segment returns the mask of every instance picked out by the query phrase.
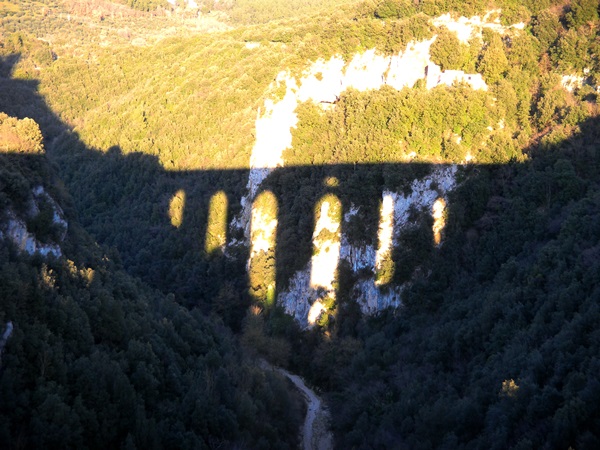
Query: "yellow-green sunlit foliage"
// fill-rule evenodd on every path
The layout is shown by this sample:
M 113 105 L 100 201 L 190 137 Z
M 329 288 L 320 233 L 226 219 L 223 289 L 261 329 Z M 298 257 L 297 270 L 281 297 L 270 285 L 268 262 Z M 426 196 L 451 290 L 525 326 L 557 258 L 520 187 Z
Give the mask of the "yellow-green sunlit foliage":
M 227 215 L 228 207 L 228 200 L 226 194 L 221 191 L 212 196 L 210 200 L 206 235 L 205 240 L 205 249 L 208 254 L 220 249 L 223 249 L 226 243 L 227 235 L 228 219 Z
M 185 208 L 185 200 L 186 196 L 185 191 L 179 190 L 172 198 L 169 205 L 169 217 L 172 225 L 176 228 L 178 228 L 182 225 L 184 216 Z
M 43 153 L 42 134 L 38 125 L 34 120 L 27 118 L 19 120 L 2 113 L 0 113 L 0 152 L 31 153 Z
M 250 24 L 263 23 L 273 20 L 282 19 L 304 15 L 314 15 L 316 11 L 323 10 L 330 12 L 333 8 L 348 4 L 357 3 L 357 0 L 289 0 L 285 1 L 273 0 L 232 0 L 230 9 L 224 8 L 231 20 L 238 23 Z

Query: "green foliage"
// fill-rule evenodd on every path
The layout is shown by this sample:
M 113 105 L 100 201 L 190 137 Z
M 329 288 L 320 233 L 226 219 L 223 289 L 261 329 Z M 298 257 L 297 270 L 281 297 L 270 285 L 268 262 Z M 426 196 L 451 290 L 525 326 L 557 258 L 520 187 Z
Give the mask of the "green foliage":
M 165 0 L 126 0 L 126 4 L 132 8 L 143 11 L 150 11 L 155 10 L 159 7 L 164 7 L 168 6 L 168 2 Z
M 354 91 L 349 91 L 341 96 L 335 110 L 320 113 L 315 105 L 305 105 L 298 109 L 299 126 L 293 131 L 293 147 L 285 152 L 284 158 L 294 164 L 373 163 L 404 161 L 410 153 L 415 152 L 421 160 L 434 160 L 442 157 L 442 143 L 454 135 L 454 141 L 459 137 L 464 151 L 443 156 L 457 162 L 462 161 L 467 150 L 479 152 L 479 146 L 489 134 L 489 114 L 486 104 L 486 93 L 461 86 L 454 88 L 441 87 L 430 91 L 406 89 L 400 92 L 390 88 L 383 88 L 379 91 L 361 93 Z M 373 147 L 380 149 L 375 153 L 365 153 L 363 144 L 365 138 Z
M 430 51 L 431 60 L 440 66 L 442 70 L 467 70 L 470 60 L 470 50 L 469 46 L 462 44 L 458 39 L 456 34 L 443 27 L 438 33 L 437 38 L 431 46 Z
M 62 244 L 66 257 L 50 261 L 17 253 L 9 244 L 0 249 L 0 323 L 13 322 L 15 328 L 2 355 L 0 420 L 2 441 L 10 448 L 19 446 L 51 448 L 68 447 L 90 448 L 131 446 L 149 448 L 203 448 L 216 445 L 257 447 L 266 444 L 281 448 L 295 448 L 300 417 L 299 399 L 290 395 L 283 380 L 256 367 L 236 345 L 232 336 L 214 318 L 210 320 L 197 309 L 188 310 L 174 302 L 173 295 L 165 296 L 126 274 L 80 228 L 75 219 L 70 217 L 70 238 Z M 42 178 L 43 185 L 51 182 L 51 171 L 41 157 L 0 155 L 2 163 L 0 187 L 11 182 L 4 176 L 10 174 L 32 184 Z M 44 205 L 33 226 L 39 228 L 48 225 L 47 209 Z M 19 198 L 10 189 L 2 189 L 2 198 L 13 203 Z
M 502 6 L 501 15 L 501 23 L 505 25 L 511 25 L 519 23 L 524 23 L 528 22 L 531 16 L 531 12 L 528 7 L 522 4 L 522 2 L 503 2 L 506 3 Z
M 228 14 L 232 21 L 237 23 L 248 24 L 265 23 L 274 20 L 284 19 L 301 15 L 314 14 L 320 10 L 324 10 L 328 11 L 347 4 L 355 2 L 355 0 L 290 0 L 283 2 L 276 0 L 235 0 L 232 4 L 230 8 L 226 8 Z
M 486 47 L 482 50 L 482 54 L 477 66 L 477 70 L 482 74 L 486 82 L 491 84 L 499 82 L 506 73 L 509 67 L 503 43 L 500 35 L 492 32 L 489 42 L 486 42 Z
M 409 17 L 416 13 L 415 3 L 410 0 L 385 0 L 377 6 L 374 12 L 374 17 L 381 19 L 396 18 Z
M 552 49 L 551 54 L 553 62 L 565 72 L 582 72 L 584 68 L 589 68 L 592 63 L 592 55 L 589 54 L 589 32 L 583 28 L 578 30 L 570 29 L 558 39 L 556 46 Z
M 540 56 L 539 45 L 537 40 L 529 34 L 523 34 L 525 33 L 512 37 L 510 40 L 510 45 L 506 54 L 509 67 L 513 69 L 519 69 L 524 72 L 534 75 L 537 75 L 539 71 L 538 62 Z
M 599 5 L 597 0 L 573 0 L 570 4 L 570 10 L 565 16 L 567 24 L 569 28 L 578 28 L 583 25 L 591 23 L 598 20 L 598 9 Z
M 555 43 L 559 36 L 559 34 L 562 29 L 559 16 L 551 11 L 543 11 L 535 17 L 532 24 L 532 33 L 539 41 L 542 49 L 547 49 Z
M 267 327 L 262 310 L 259 307 L 255 306 L 249 309 L 243 323 L 241 341 L 244 346 L 251 351 L 256 352 L 273 364 L 284 367 L 288 365 L 290 354 L 290 345 L 285 338 L 275 337 L 267 335 Z
M 35 121 L 29 118 L 25 118 L 20 120 L 0 112 L 0 152 L 5 153 L 38 154 L 43 153 L 42 134 L 38 125 Z
M 54 54 L 51 50 L 49 44 L 38 39 L 25 32 L 17 31 L 12 33 L 8 33 L 4 36 L 0 35 L 0 75 L 5 76 L 10 76 L 12 71 L 12 76 L 22 78 L 35 78 L 38 74 L 40 69 L 50 66 L 55 58 Z
M 548 79 L 547 85 L 543 87 L 541 94 L 536 106 L 536 123 L 539 128 L 543 128 L 557 122 L 563 113 L 565 106 L 566 95 L 564 90 L 560 88 L 558 79 L 553 77 L 553 78 Z

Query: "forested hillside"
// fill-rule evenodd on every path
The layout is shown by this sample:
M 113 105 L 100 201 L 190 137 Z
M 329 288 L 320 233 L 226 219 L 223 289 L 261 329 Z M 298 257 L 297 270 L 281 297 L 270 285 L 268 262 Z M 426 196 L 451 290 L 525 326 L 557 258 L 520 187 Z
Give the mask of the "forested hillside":
M 495 1 L 411 0 L 282 2 L 254 0 L 170 4 L 166 2 L 46 1 L 1 2 L 0 71 L 0 201 L 4 223 L 19 217 L 41 244 L 60 245 L 61 256 L 29 255 L 5 237 L 0 243 L 0 326 L 13 322 L 15 329 L 0 352 L 1 436 L 11 447 L 72 446 L 294 448 L 302 407 L 282 380 L 257 368 L 249 353 L 299 373 L 321 390 L 328 402 L 336 448 L 596 448 L 600 447 L 599 312 L 600 167 L 598 109 L 599 2 L 593 0 Z M 32 214 L 33 190 L 40 185 L 60 205 L 69 224 L 66 233 L 52 221 L 49 204 Z M 332 278 L 313 286 L 311 267 L 337 251 Z M 385 220 L 391 222 L 388 248 L 381 244 Z M 384 214 L 387 201 L 395 202 L 387 220 Z
M 30 118 L 19 121 L 4 115 L 0 117 L 0 231 L 0 321 L 3 337 L 0 343 L 0 438 L 5 448 L 167 448 L 262 447 L 295 448 L 301 411 L 300 399 L 291 394 L 283 379 L 263 370 L 239 348 L 230 332 L 216 316 L 206 316 L 198 310 L 187 310 L 176 303 L 173 296 L 155 291 L 124 272 L 116 252 L 104 252 L 79 225 L 73 210 L 67 209 L 68 233 L 64 236 L 43 208 L 31 213 L 36 187 L 41 185 L 64 207 L 72 202 L 46 158 L 39 128 Z M 60 256 L 32 253 L 9 238 L 20 215 L 28 216 L 26 229 L 42 242 L 60 241 Z

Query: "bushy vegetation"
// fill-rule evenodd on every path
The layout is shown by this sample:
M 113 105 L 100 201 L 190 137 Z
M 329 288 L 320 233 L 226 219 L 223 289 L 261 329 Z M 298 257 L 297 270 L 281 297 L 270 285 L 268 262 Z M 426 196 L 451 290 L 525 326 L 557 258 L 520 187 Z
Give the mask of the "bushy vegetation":
M 122 271 L 116 251 L 104 255 L 73 218 L 69 217 L 68 241 L 61 243 L 65 257 L 50 260 L 21 253 L 3 236 L 0 254 L 0 329 L 10 321 L 14 327 L 0 360 L 0 390 L 3 399 L 0 408 L 0 438 L 5 448 L 101 448 L 107 446 L 117 448 L 213 448 L 221 446 L 295 448 L 301 409 L 299 399 L 291 395 L 284 380 L 257 367 L 237 346 L 233 337 L 216 316 L 209 318 L 198 309 L 187 310 L 176 303 L 173 295 L 165 295 L 151 289 Z M 49 184 L 54 197 L 61 195 L 51 183 L 53 173 L 42 153 L 0 153 L 0 201 L 3 210 L 19 211 L 29 206 L 32 186 Z M 0 136 L 2 141 L 16 133 L 6 125 L 25 124 L 17 136 L 21 141 L 27 137 L 33 120 L 18 121 L 3 115 Z M 0 217 L 3 228 L 8 217 Z M 39 237 L 38 229 L 30 228 Z
M 344 1 L 280 2 L 251 0 L 208 5 L 230 15 L 231 30 L 131 44 L 139 31 L 121 30 L 108 49 L 102 33 L 89 31 L 120 18 L 66 18 L 60 5 L 49 1 L 44 15 L 35 2 L 22 2 L 1 19 L 0 110 L 23 121 L 0 116 L 0 149 L 14 152 L 0 154 L 0 205 L 26 205 L 32 184 L 44 181 L 63 204 L 72 224 L 63 259 L 46 261 L 0 246 L 0 325 L 11 319 L 17 327 L 2 356 L 0 422 L 1 442 L 13 442 L 27 429 L 27 446 L 294 447 L 300 408 L 281 380 L 258 370 L 237 346 L 229 326 L 247 347 L 304 375 L 327 394 L 338 448 L 598 448 L 598 260 L 598 84 L 598 5 L 596 1 L 489 1 L 391 0 L 353 4 Z M 241 210 L 256 117 L 266 98 L 277 97 L 273 82 L 282 69 L 298 76 L 312 61 L 374 48 L 389 55 L 436 34 L 431 58 L 444 69 L 481 73 L 489 88 L 485 91 L 458 84 L 427 90 L 422 83 L 404 90 L 345 91 L 328 111 L 312 103 L 299 104 L 292 148 L 285 150 L 286 169 L 272 173 L 262 185 L 278 203 L 277 247 L 246 272 L 247 248 L 221 249 L 225 227 Z M 336 195 L 345 211 L 352 205 L 362 211 L 341 230 L 355 243 L 375 245 L 382 188 L 405 192 L 435 164 L 462 163 L 471 157 L 473 162 L 460 170 L 460 187 L 451 195 L 443 246 L 434 249 L 427 214 L 411 212 L 420 224 L 401 235 L 392 284 L 408 282 L 401 309 L 365 320 L 353 298 L 352 284 L 361 277 L 342 264 L 335 315 L 305 333 L 273 302 L 273 283 L 282 291 L 295 271 L 304 268 L 311 258 L 314 206 L 325 195 Z M 428 18 L 445 13 L 481 15 L 492 6 L 500 7 L 502 24 L 524 21 L 525 29 L 502 35 L 486 29 L 481 38 L 462 44 L 451 31 L 433 28 Z M 135 26 L 174 23 L 139 12 Z M 568 91 L 562 84 L 562 75 L 581 75 L 583 82 Z M 54 170 L 41 157 L 41 133 L 25 116 L 38 122 Z M 249 289 L 265 303 L 251 309 Z M 209 212 L 215 216 L 217 225 L 206 225 Z M 56 168 L 67 189 L 51 175 Z
M 404 297 L 405 306 L 399 313 L 370 320 L 349 331 L 342 328 L 337 339 L 322 342 L 313 363 L 313 376 L 332 389 L 333 410 L 339 411 L 334 420 L 340 448 L 368 446 L 387 448 L 403 445 L 410 448 L 467 447 L 473 446 L 491 448 L 556 447 L 595 448 L 598 444 L 598 398 L 596 332 L 599 320 L 597 283 L 598 267 L 594 257 L 598 244 L 597 222 L 598 206 L 598 124 L 596 119 L 583 124 L 581 133 L 557 146 L 536 149 L 532 163 L 482 168 L 452 196 L 447 240 L 426 266 L 432 274 L 417 281 Z M 362 350 L 344 360 L 342 371 L 333 370 L 340 362 L 329 355 L 343 353 L 349 344 Z

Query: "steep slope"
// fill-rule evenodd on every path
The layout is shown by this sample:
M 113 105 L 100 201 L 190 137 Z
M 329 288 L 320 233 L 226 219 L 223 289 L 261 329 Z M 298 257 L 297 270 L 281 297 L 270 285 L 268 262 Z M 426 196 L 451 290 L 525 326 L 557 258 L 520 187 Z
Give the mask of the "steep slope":
M 597 448 L 597 321 L 596 206 L 598 193 L 597 78 L 598 2 L 592 1 L 509 2 L 395 1 L 365 2 L 320 16 L 294 18 L 212 34 L 176 38 L 139 47 L 123 41 L 109 50 L 91 44 L 78 53 L 57 46 L 54 62 L 48 46 L 27 37 L 6 39 L 0 104 L 14 116 L 35 118 L 87 228 L 103 244 L 117 247 L 125 268 L 183 304 L 219 314 L 243 339 L 276 362 L 297 371 L 328 394 L 338 448 Z M 69 33 L 79 34 L 83 28 L 74 23 Z
M 5 448 L 56 448 L 155 447 L 201 448 L 269 445 L 295 449 L 301 412 L 300 399 L 291 395 L 282 378 L 265 372 L 244 355 L 229 332 L 216 320 L 210 320 L 197 310 L 189 311 L 176 304 L 173 299 L 149 288 L 121 270 L 117 252 L 106 253 L 80 228 L 72 208 L 61 208 L 68 200 L 45 156 L 39 130 L 31 119 L 17 120 L 2 114 L 0 118 L 0 200 L 2 207 L 0 217 L 0 374 L 0 440 Z
M 449 218 L 446 241 L 439 254 L 424 268 L 430 273 L 405 292 L 403 313 L 372 320 L 357 330 L 355 343 L 349 334 L 335 342 L 323 342 L 312 372 L 335 392 L 331 398 L 339 447 L 415 448 L 466 447 L 505 448 L 595 448 L 598 444 L 598 346 L 598 304 L 597 223 L 599 188 L 598 120 L 583 124 L 581 134 L 552 148 L 536 149 L 532 163 L 483 171 L 450 197 L 457 203 Z

